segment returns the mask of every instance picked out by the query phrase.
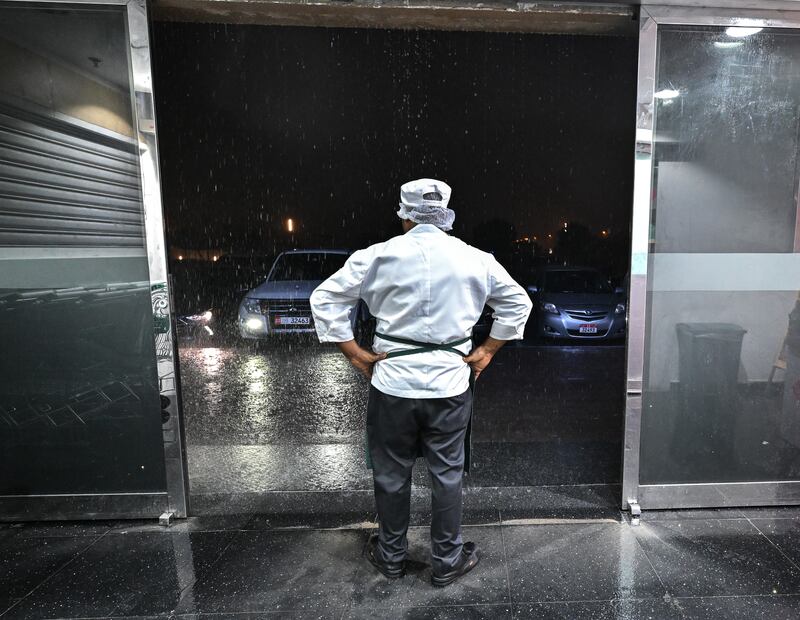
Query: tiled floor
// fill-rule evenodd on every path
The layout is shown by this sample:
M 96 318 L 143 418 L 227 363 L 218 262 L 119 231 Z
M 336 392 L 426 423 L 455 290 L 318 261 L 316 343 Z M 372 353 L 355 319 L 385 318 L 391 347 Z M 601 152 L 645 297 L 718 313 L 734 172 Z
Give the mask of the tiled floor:
M 433 589 L 427 564 L 427 527 L 417 525 L 410 530 L 410 553 L 413 561 L 404 580 L 385 581 L 363 558 L 363 550 L 373 523 L 368 514 L 306 518 L 244 515 L 194 518 L 163 529 L 153 522 L 131 522 L 0 525 L 0 616 L 5 619 L 144 617 L 311 619 L 369 618 L 458 619 L 486 618 L 653 619 L 755 618 L 796 620 L 800 615 L 800 508 L 709 511 L 646 512 L 639 527 L 631 527 L 623 517 L 588 519 L 502 519 L 502 514 L 484 513 L 465 529 L 465 536 L 481 545 L 485 558 L 474 572 L 446 589 Z

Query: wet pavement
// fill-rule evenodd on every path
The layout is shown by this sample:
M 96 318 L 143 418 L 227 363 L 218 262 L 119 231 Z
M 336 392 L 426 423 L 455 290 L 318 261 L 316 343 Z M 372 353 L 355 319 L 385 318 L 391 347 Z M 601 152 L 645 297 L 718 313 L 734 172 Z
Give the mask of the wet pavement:
M 754 618 L 793 620 L 800 616 L 800 509 L 796 508 L 644 512 L 641 526 L 631 526 L 622 513 L 578 519 L 567 513 L 546 519 L 524 521 L 499 511 L 470 521 L 464 539 L 475 540 L 484 552 L 482 563 L 470 574 L 444 590 L 431 587 L 426 525 L 415 525 L 409 532 L 411 565 L 407 577 L 390 583 L 363 559 L 364 546 L 375 525 L 371 515 L 235 515 L 191 518 L 164 529 L 154 521 L 0 524 L 0 616 L 4 619 L 147 617 L 341 619 L 373 618 L 454 619 L 472 618 L 657 619 L 718 619 Z
M 306 340 L 293 340 L 265 346 L 181 346 L 180 357 L 191 491 L 196 513 L 230 511 L 232 506 L 243 511 L 302 511 L 299 492 L 311 512 L 339 502 L 367 509 L 371 506 L 371 475 L 364 465 L 364 421 L 368 384 L 332 346 L 315 345 Z M 502 349 L 478 384 L 473 429 L 474 467 L 466 482 L 467 506 L 478 511 L 513 506 L 521 488 L 527 489 L 546 505 L 561 502 L 574 508 L 584 501 L 593 510 L 604 503 L 616 510 L 621 461 L 622 414 L 624 407 L 624 350 L 623 346 L 539 347 L 527 343 L 513 343 Z M 415 495 L 422 511 L 428 494 L 428 475 L 421 460 L 414 471 Z

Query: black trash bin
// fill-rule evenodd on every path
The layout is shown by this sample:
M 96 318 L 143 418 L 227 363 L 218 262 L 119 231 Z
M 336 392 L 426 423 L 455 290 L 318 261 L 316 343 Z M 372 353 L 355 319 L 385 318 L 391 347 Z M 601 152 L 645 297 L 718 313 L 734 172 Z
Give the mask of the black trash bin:
M 739 325 L 728 323 L 680 323 L 676 325 L 679 348 L 679 379 L 682 404 L 679 436 L 694 451 L 719 453 L 721 457 L 733 449 L 733 436 L 738 401 L 736 390 L 743 338 L 747 331 Z

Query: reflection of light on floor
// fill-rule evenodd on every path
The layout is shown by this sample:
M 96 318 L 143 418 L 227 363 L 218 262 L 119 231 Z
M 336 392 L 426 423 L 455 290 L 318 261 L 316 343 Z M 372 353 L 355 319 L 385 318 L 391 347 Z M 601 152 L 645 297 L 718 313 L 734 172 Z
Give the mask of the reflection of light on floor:
M 365 468 L 363 446 L 348 444 L 296 445 L 267 444 L 263 445 L 191 445 L 187 453 L 192 493 L 258 493 L 270 491 L 340 491 L 372 488 L 371 473 Z
M 243 369 L 248 379 L 257 379 L 266 376 L 267 365 L 266 358 L 260 355 L 249 355 L 243 365 Z
M 242 381 L 247 391 L 249 398 L 245 397 L 238 403 L 241 409 L 236 413 L 244 418 L 252 429 L 262 428 L 266 419 L 274 408 L 272 401 L 274 393 L 276 381 L 280 380 L 280 374 L 276 367 L 276 362 L 273 356 L 256 353 L 251 353 L 245 357 L 240 370 L 235 380 Z
M 353 449 L 351 445 L 333 444 L 315 445 L 318 452 L 317 462 L 320 466 L 316 468 L 316 476 L 318 479 L 318 483 L 322 489 L 329 488 L 337 488 L 341 486 L 343 479 L 346 479 L 346 474 L 353 466 Z
M 335 398 L 342 389 L 354 389 L 353 370 L 349 362 L 338 351 L 321 352 L 308 360 L 308 366 L 310 370 L 311 384 L 307 386 L 311 399 L 317 404 L 321 425 L 320 431 L 331 436 L 339 433 L 340 413 L 336 407 Z
M 249 380 L 248 387 L 248 391 L 252 394 L 261 394 L 267 392 L 271 386 L 270 373 L 268 373 L 268 363 L 265 357 L 257 355 L 252 355 L 248 357 L 243 366 L 243 379 Z
M 226 360 L 230 358 L 232 354 L 231 350 L 214 347 L 205 347 L 203 348 L 181 348 L 180 355 L 182 361 L 187 361 L 199 367 L 200 372 L 204 375 L 209 377 L 219 374 Z
M 325 393 L 329 393 L 337 390 L 342 386 L 342 381 L 345 377 L 344 374 L 351 372 L 350 364 L 344 357 L 337 352 L 332 352 L 311 356 L 308 362 L 308 366 L 315 378 L 314 387 L 320 391 Z

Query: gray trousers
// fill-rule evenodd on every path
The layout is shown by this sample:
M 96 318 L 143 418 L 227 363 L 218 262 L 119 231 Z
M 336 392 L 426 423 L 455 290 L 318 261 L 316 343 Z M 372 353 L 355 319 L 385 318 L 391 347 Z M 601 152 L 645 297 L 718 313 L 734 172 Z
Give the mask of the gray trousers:
M 472 408 L 472 390 L 451 398 L 411 399 L 387 395 L 371 386 L 367 414 L 367 433 L 373 468 L 374 489 L 379 520 L 379 538 L 377 549 L 378 558 L 386 562 L 398 562 L 405 559 L 408 544 L 406 536 L 409 522 L 412 468 L 418 455 L 422 454 L 426 459 L 431 478 L 431 497 L 432 505 L 431 538 L 432 568 L 438 572 L 446 572 L 456 564 L 461 552 L 462 481 L 464 466 L 464 440 Z

